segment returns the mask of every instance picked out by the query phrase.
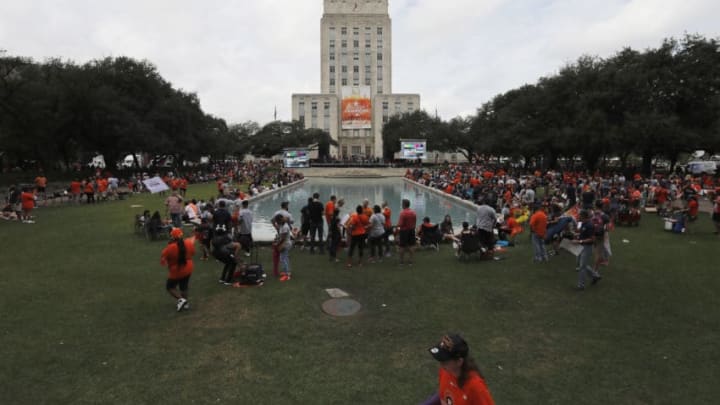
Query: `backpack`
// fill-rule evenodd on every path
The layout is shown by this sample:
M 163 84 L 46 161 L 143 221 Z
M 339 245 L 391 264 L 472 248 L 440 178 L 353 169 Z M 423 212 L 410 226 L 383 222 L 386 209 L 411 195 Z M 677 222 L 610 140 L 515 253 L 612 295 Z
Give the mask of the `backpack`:
M 234 272 L 234 280 L 241 285 L 245 285 L 256 286 L 263 285 L 266 279 L 266 275 L 262 264 L 258 260 L 258 251 L 255 247 L 250 263 L 240 267 Z
M 596 236 L 603 236 L 605 232 L 605 222 L 603 219 L 603 215 L 599 212 L 594 214 L 591 220 L 592 226 L 593 224 L 594 234 Z

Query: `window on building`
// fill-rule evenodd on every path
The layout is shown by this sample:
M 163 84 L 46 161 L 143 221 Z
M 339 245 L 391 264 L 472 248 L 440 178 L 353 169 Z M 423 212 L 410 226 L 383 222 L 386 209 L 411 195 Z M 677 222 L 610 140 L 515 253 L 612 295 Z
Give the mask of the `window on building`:
M 353 78 L 353 86 L 359 86 L 360 83 L 359 78 Z
M 336 32 L 335 27 L 329 27 L 329 39 L 335 39 L 335 34 Z
M 345 65 L 344 64 L 341 68 L 341 72 L 343 73 L 347 73 L 348 69 L 347 71 L 347 66 Z
M 333 52 L 331 52 L 329 56 L 329 60 L 332 61 L 336 60 L 335 59 L 335 53 Z
M 358 52 L 354 52 L 353 56 L 353 60 L 356 61 L 360 60 L 359 59 L 359 54 Z
M 342 78 L 341 85 L 343 86 L 347 86 L 348 82 L 347 78 Z
M 371 46 L 371 36 L 370 32 L 366 32 L 365 37 L 365 48 L 370 48 Z
M 377 46 L 379 49 L 383 48 L 383 40 L 382 38 L 378 38 L 377 41 Z
M 353 71 L 354 73 L 358 73 L 359 71 L 359 67 L 358 65 L 354 65 L 353 67 Z
M 346 34 L 347 36 L 347 27 L 341 27 L 341 35 L 345 36 Z
M 353 47 L 355 48 L 359 48 L 359 40 L 353 40 Z
M 399 101 L 395 101 L 394 106 L 394 113 L 396 113 L 396 114 L 401 112 L 401 102 Z
M 329 40 L 329 45 L 330 49 L 334 49 L 335 47 L 335 41 L 336 40 L 333 39 Z
M 357 27 L 353 27 L 353 34 L 354 36 L 358 36 L 359 34 L 359 28 Z
M 377 36 L 380 37 L 383 35 L 383 28 L 381 27 L 377 27 Z
M 347 40 L 343 40 L 345 39 L 341 40 L 341 48 L 345 49 L 346 47 L 347 49 Z
M 330 65 L 329 68 L 329 72 L 332 74 L 334 74 L 336 70 L 335 67 L 335 65 Z
M 383 84 L 382 80 L 377 80 L 377 93 L 379 94 L 383 94 Z
M 377 74 L 377 78 L 378 80 L 382 80 L 383 78 L 383 70 L 379 67 L 378 66 Z
M 370 86 L 371 84 L 371 79 L 368 75 L 368 77 L 365 77 L 365 84 L 366 86 Z
M 323 107 L 324 111 L 324 115 L 325 117 L 329 117 L 330 115 L 330 102 L 324 102 Z
M 378 52 L 377 55 L 377 59 L 379 62 L 383 60 L 383 56 L 382 52 Z
M 312 102 L 311 105 L 311 113 L 313 117 L 317 117 L 318 103 L 316 102 Z
M 361 154 L 361 146 L 359 145 L 355 145 L 351 146 L 351 151 L 353 155 L 360 156 Z
M 412 102 L 408 102 L 408 112 L 413 112 L 414 110 L 414 103 Z
M 334 78 L 330 78 L 329 83 L 330 87 L 335 86 L 336 82 L 336 79 Z
M 360 134 L 359 129 L 354 129 L 353 132 L 353 136 L 355 137 L 359 137 Z

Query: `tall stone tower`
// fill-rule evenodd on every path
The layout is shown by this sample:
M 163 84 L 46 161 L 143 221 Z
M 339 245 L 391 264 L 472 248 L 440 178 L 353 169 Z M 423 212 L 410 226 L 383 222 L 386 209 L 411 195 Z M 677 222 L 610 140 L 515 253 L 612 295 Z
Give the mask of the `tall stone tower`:
M 416 94 L 392 94 L 392 40 L 391 21 L 388 11 L 388 0 L 324 0 L 324 13 L 321 20 L 321 94 L 293 94 L 292 99 L 292 118 L 305 122 L 305 127 L 325 129 L 340 145 L 333 153 L 337 158 L 353 158 L 382 157 L 383 150 L 382 137 L 382 127 L 391 115 L 406 112 L 411 112 L 420 108 L 420 96 Z

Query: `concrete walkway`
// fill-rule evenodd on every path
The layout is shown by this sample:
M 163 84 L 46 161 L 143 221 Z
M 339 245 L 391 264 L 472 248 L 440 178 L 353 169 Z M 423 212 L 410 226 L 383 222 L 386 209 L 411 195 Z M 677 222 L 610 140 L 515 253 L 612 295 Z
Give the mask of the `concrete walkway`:
M 306 177 L 312 178 L 313 177 L 349 178 L 366 178 L 389 177 L 404 177 L 407 168 L 367 168 L 349 167 L 347 168 L 309 168 L 295 169 Z

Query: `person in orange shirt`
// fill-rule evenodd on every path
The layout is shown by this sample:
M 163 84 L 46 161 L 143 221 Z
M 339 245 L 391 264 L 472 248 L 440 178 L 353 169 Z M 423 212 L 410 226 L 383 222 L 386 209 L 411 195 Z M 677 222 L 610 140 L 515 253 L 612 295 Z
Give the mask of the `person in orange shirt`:
M 73 201 L 79 203 L 82 189 L 82 184 L 76 177 L 70 184 L 70 191 L 72 198 Z
M 178 187 L 180 191 L 181 196 L 185 197 L 187 191 L 188 183 L 187 179 L 183 177 L 182 177 L 177 180 L 178 184 Z
M 43 200 L 47 199 L 46 198 L 46 193 L 47 179 L 42 172 L 35 178 L 36 191 L 36 195 Z
M 382 213 L 385 219 L 384 224 L 385 229 L 385 233 L 383 237 L 383 241 L 385 248 L 385 256 L 389 258 L 391 254 L 390 251 L 390 245 L 389 238 L 391 234 L 392 236 L 393 230 L 392 223 L 391 219 L 392 211 L 387 201 L 382 202 Z
M 193 271 L 193 263 L 192 258 L 195 252 L 194 242 L 195 238 L 183 239 L 183 231 L 179 228 L 173 228 L 170 233 L 171 240 L 161 253 L 161 265 L 168 266 L 168 275 L 166 285 L 167 292 L 176 299 L 176 308 L 178 312 L 184 309 L 189 309 L 188 297 L 189 283 L 190 278 Z M 179 285 L 179 293 L 177 288 Z
M 34 223 L 31 216 L 31 213 L 35 205 L 35 196 L 33 193 L 31 188 L 25 187 L 22 192 L 20 196 L 21 203 L 22 213 L 21 219 L 23 223 Z
M 334 210 L 335 212 L 336 195 L 331 195 L 330 200 L 326 203 L 325 208 L 325 217 L 328 227 L 329 227 L 332 221 Z
M 369 200 L 364 198 L 362 207 L 363 209 L 363 214 L 369 219 L 373 214 L 373 209 L 369 204 Z
M 347 267 L 352 267 L 352 258 L 355 247 L 358 247 L 358 266 L 362 266 L 362 261 L 367 229 L 370 225 L 368 217 L 364 213 L 364 208 L 359 204 L 356 209 L 356 213 L 351 216 L 346 225 L 351 235 L 351 241 L 348 253 L 347 262 Z
M 95 203 L 95 190 L 94 188 L 92 179 L 88 179 L 86 182 L 83 190 L 86 196 L 86 203 Z
M 97 183 L 97 187 L 100 200 L 103 201 L 107 199 L 107 196 L 108 182 L 106 178 L 98 178 L 96 182 Z
M 494 401 L 486 384 L 485 380 L 473 358 L 469 356 L 469 346 L 461 336 L 456 334 L 449 334 L 442 337 L 441 341 L 429 349 L 430 354 L 440 363 L 439 376 L 439 388 L 437 393 L 425 402 L 421 405 L 494 405 Z
M 548 262 L 548 256 L 545 247 L 545 243 L 544 241 L 547 230 L 547 225 L 548 219 L 546 214 L 542 205 L 536 203 L 535 210 L 529 221 L 534 252 L 534 262 Z

